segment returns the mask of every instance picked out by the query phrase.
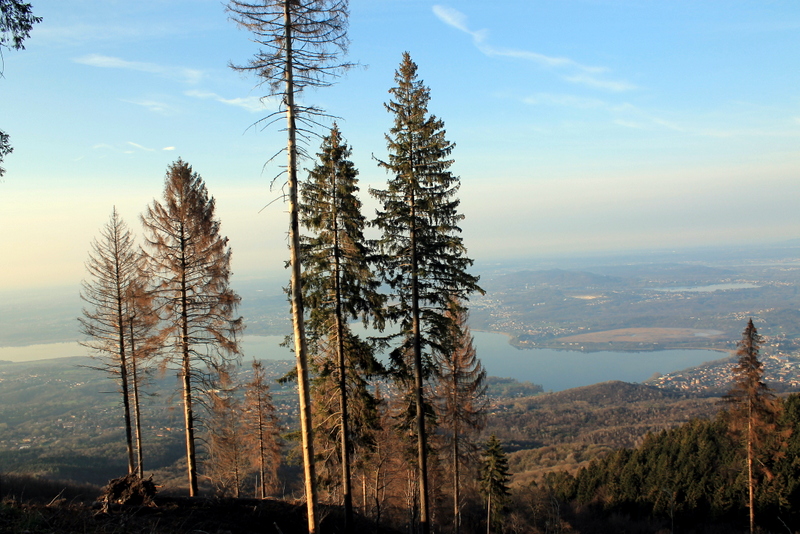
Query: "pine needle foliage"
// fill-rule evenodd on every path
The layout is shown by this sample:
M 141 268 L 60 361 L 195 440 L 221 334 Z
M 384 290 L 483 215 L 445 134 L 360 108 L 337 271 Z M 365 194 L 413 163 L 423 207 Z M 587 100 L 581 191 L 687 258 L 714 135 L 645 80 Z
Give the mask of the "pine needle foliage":
M 481 472 L 481 490 L 487 502 L 487 533 L 491 531 L 491 526 L 496 524 L 501 517 L 500 512 L 510 493 L 508 484 L 510 480 L 507 455 L 503 449 L 501 443 L 493 433 L 487 442 Z
M 763 380 L 764 369 L 763 364 L 759 359 L 760 349 L 763 340 L 750 318 L 737 348 L 738 364 L 733 368 L 734 382 L 733 387 L 724 398 L 729 405 L 731 428 L 735 434 L 741 438 L 745 446 L 748 495 L 749 523 L 750 533 L 755 531 L 756 490 L 758 465 L 763 465 L 759 458 L 765 451 L 765 443 L 776 431 L 777 407 L 775 396 Z
M 424 534 L 430 531 L 428 495 L 424 383 L 434 372 L 434 355 L 448 353 L 453 347 L 452 328 L 453 318 L 447 314 L 452 299 L 466 301 L 472 292 L 479 291 L 478 278 L 466 272 L 473 262 L 467 256 L 458 225 L 463 218 L 458 212 L 459 178 L 451 173 L 453 144 L 445 138 L 444 122 L 427 112 L 431 92 L 417 76 L 417 66 L 405 52 L 399 68 L 395 74 L 396 86 L 390 89 L 391 98 L 385 107 L 394 117 L 394 124 L 386 138 L 389 155 L 387 160 L 378 162 L 390 175 L 386 189 L 370 189 L 381 205 L 372 224 L 381 231 L 377 244 L 377 269 L 390 291 L 387 319 L 400 326 L 390 356 L 395 377 L 410 386 L 415 405 L 412 409 L 416 416 L 420 494 L 420 527 Z
M 0 0 L 0 53 L 3 47 L 18 50 L 24 50 L 24 40 L 28 38 L 32 29 L 34 24 L 41 22 L 42 18 L 37 16 L 33 15 L 31 4 L 17 0 Z M 0 69 L 0 75 L 2 75 L 2 69 Z
M 378 290 L 379 283 L 370 268 L 369 258 L 370 254 L 364 234 L 366 223 L 358 196 L 358 171 L 350 160 L 351 150 L 342 137 L 338 127 L 335 123 L 329 134 L 323 139 L 317 162 L 302 185 L 300 210 L 301 222 L 309 234 L 302 238 L 301 261 L 305 267 L 303 275 L 303 295 L 309 310 L 307 325 L 309 345 L 317 375 L 312 386 L 312 393 L 315 398 L 315 433 L 319 433 L 317 441 L 324 449 L 316 455 L 339 463 L 341 470 L 340 485 L 345 511 L 345 529 L 354 522 L 351 483 L 351 457 L 355 440 L 363 445 L 365 435 L 376 419 L 375 408 L 376 403 L 368 388 L 368 380 L 381 369 L 372 348 L 353 333 L 348 324 L 351 320 L 360 319 L 366 324 L 379 322 L 383 299 Z M 339 443 L 338 454 L 331 454 L 330 438 Z M 331 419 L 338 420 L 338 425 L 330 425 Z
M 215 376 L 219 368 L 239 357 L 239 336 L 243 329 L 242 318 L 234 315 L 241 298 L 229 287 L 231 253 L 227 238 L 220 234 L 220 223 L 215 214 L 215 201 L 208 194 L 202 177 L 192 170 L 191 166 L 179 159 L 168 168 L 162 202 L 154 200 L 142 216 L 149 252 L 148 259 L 155 281 L 155 290 L 165 324 L 162 333 L 172 346 L 168 360 L 177 366 L 181 378 L 185 421 L 189 489 L 191 497 L 197 494 L 197 461 L 195 447 L 195 424 L 194 399 L 197 393 L 212 390 L 216 384 Z

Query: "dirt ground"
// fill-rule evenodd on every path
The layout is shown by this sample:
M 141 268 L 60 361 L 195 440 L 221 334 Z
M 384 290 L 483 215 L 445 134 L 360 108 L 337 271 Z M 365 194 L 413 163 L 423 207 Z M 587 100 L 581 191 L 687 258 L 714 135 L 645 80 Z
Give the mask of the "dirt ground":
M 37 505 L 5 502 L 0 505 L 0 532 L 10 532 L 80 534 L 93 533 L 112 534 L 252 534 L 308 534 L 304 503 L 291 503 L 274 500 L 234 499 L 221 500 L 157 497 L 152 506 L 110 506 L 107 512 L 103 512 L 100 505 L 71 504 L 66 502 Z M 320 534 L 334 534 L 341 531 L 341 512 L 336 508 L 321 507 Z M 356 532 L 374 532 L 373 522 L 356 517 Z M 381 532 L 390 532 L 382 527 Z

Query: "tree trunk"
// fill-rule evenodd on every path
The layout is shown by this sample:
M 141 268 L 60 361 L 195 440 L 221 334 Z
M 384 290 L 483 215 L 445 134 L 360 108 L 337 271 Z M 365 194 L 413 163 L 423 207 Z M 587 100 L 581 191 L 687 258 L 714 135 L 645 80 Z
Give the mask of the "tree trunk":
M 120 384 L 122 390 L 127 449 L 128 465 L 128 474 L 133 474 L 135 469 L 132 433 L 131 425 L 130 400 L 127 361 L 125 347 L 125 323 L 123 311 L 123 300 L 122 289 L 119 282 L 120 277 L 119 268 L 119 258 L 118 251 L 114 251 L 117 253 L 115 262 L 117 271 L 116 274 L 117 285 L 116 289 L 117 293 L 116 297 L 117 303 L 117 318 L 119 341 Z
M 454 517 L 454 533 L 459 534 L 460 530 L 460 473 L 459 469 L 460 465 L 459 458 L 459 445 L 458 422 L 457 417 L 454 422 L 453 445 L 453 482 L 454 486 L 453 491 Z
M 188 305 L 185 252 L 185 239 L 181 228 L 181 253 L 182 257 L 181 274 L 181 314 L 180 318 L 181 326 L 182 372 L 182 378 L 184 409 L 188 480 L 190 497 L 195 497 L 198 493 L 197 471 L 192 402 L 191 367 L 188 327 Z
M 491 500 L 492 496 L 491 485 L 490 488 L 488 492 L 487 507 L 487 534 L 491 534 L 491 515 L 492 517 L 491 510 Z
M 139 478 L 143 479 L 143 454 L 141 426 L 141 418 L 140 409 L 138 376 L 136 360 L 134 326 L 135 315 L 130 318 L 129 324 L 130 328 L 131 363 L 134 411 L 134 423 L 137 458 L 137 465 L 136 470 Z
M 754 489 L 753 458 L 753 442 L 754 438 L 753 433 L 753 424 L 752 401 L 750 401 L 748 407 L 748 423 L 747 446 L 748 487 L 749 493 L 749 524 L 750 534 L 755 533 L 755 506 Z
M 347 389 L 344 342 L 344 329 L 342 313 L 340 271 L 340 257 L 338 225 L 337 200 L 336 196 L 337 188 L 335 166 L 332 173 L 332 195 L 331 204 L 333 208 L 332 220 L 334 241 L 333 245 L 334 263 L 335 322 L 337 339 L 337 359 L 340 401 L 340 432 L 341 468 L 343 501 L 345 514 L 344 532 L 349 533 L 353 523 L 353 511 L 351 485 L 351 476 L 349 452 L 349 424 L 347 400 Z
M 308 527 L 309 534 L 315 534 L 317 530 L 317 519 L 316 514 L 317 500 L 313 445 L 313 434 L 306 345 L 302 293 L 301 269 L 299 255 L 300 244 L 298 202 L 297 165 L 296 132 L 293 73 L 292 28 L 291 0 L 284 0 L 284 15 L 286 58 L 285 74 L 286 78 L 286 91 L 285 100 L 287 119 L 288 139 L 287 143 L 290 228 L 291 301 L 300 408 L 301 431 Z
M 425 422 L 423 384 L 423 371 L 421 343 L 419 299 L 417 246 L 416 230 L 412 221 L 412 227 L 410 231 L 411 266 L 412 274 L 411 280 L 412 290 L 412 320 L 415 393 L 418 460 L 418 470 L 420 501 L 420 534 L 430 534 L 428 495 L 427 447 L 427 440 Z M 411 202 L 411 220 L 414 221 L 416 215 L 414 195 L 412 191 Z
M 265 462 L 264 429 L 263 412 L 261 394 L 259 391 L 257 400 L 258 418 L 258 429 L 259 433 L 258 437 L 259 447 L 259 465 L 260 487 L 260 499 L 266 499 Z

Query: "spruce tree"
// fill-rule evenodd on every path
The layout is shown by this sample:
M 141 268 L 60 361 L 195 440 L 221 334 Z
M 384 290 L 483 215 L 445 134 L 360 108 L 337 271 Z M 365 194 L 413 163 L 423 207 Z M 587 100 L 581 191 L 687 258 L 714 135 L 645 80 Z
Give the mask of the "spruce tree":
M 240 297 L 229 287 L 231 251 L 228 245 L 228 239 L 220 234 L 220 223 L 215 214 L 215 200 L 209 196 L 202 177 L 180 159 L 169 167 L 166 177 L 163 203 L 156 200 L 147 207 L 142 219 L 149 248 L 149 264 L 157 280 L 156 294 L 161 312 L 166 323 L 162 333 L 174 352 L 169 359 L 177 365 L 181 381 L 186 439 L 187 465 L 190 496 L 196 496 L 198 491 L 195 427 L 195 396 L 215 388 L 215 373 L 229 362 L 237 359 L 239 352 L 238 336 L 243 329 L 242 318 L 234 316 Z
M 731 405 L 730 413 L 733 431 L 742 437 L 745 445 L 748 488 L 749 527 L 752 534 L 755 530 L 755 490 L 756 482 L 755 465 L 765 437 L 775 430 L 775 398 L 770 389 L 763 380 L 764 368 L 759 356 L 762 339 L 750 318 L 737 348 L 738 363 L 733 369 L 734 385 L 724 399 Z
M 360 340 L 347 325 L 350 320 L 361 318 L 365 324 L 377 317 L 383 301 L 378 291 L 378 283 L 370 269 L 367 243 L 363 233 L 366 223 L 358 196 L 358 172 L 349 158 L 352 151 L 340 135 L 339 127 L 335 123 L 328 136 L 323 139 L 317 163 L 301 186 L 301 223 L 311 234 L 303 237 L 300 260 L 304 265 L 303 282 L 304 298 L 310 311 L 307 324 L 310 352 L 315 355 L 317 374 L 313 388 L 316 400 L 315 412 L 327 420 L 338 411 L 338 428 L 333 433 L 338 435 L 339 447 L 338 459 L 341 464 L 341 485 L 345 514 L 345 531 L 352 527 L 353 515 L 351 480 L 351 457 L 353 425 L 350 420 L 350 398 L 359 402 L 357 413 L 362 416 L 355 427 L 364 431 L 369 419 L 374 420 L 374 400 L 367 387 L 369 377 L 380 367 L 371 348 Z M 339 410 L 331 410 L 330 397 L 334 389 Z
M 453 144 L 445 138 L 444 122 L 427 112 L 430 91 L 417 76 L 417 66 L 406 52 L 395 76 L 396 86 L 389 91 L 392 97 L 386 107 L 394 116 L 394 124 L 386 138 L 389 155 L 387 160 L 378 162 L 390 175 L 386 190 L 370 190 L 382 205 L 373 223 L 382 233 L 377 243 L 378 271 L 390 290 L 387 318 L 399 324 L 399 342 L 390 354 L 395 375 L 400 381 L 411 384 L 416 424 L 419 490 L 420 494 L 420 526 L 423 534 L 430 532 L 427 443 L 425 422 L 426 402 L 423 389 L 425 382 L 432 374 L 435 354 L 449 353 L 453 344 L 452 329 L 453 318 L 447 314 L 450 300 L 466 300 L 471 292 L 480 291 L 477 278 L 466 271 L 473 263 L 466 255 L 458 224 L 464 217 L 457 212 L 459 178 L 451 173 Z
M 510 479 L 507 456 L 503 450 L 500 442 L 493 433 L 488 441 L 484 455 L 484 460 L 481 472 L 481 489 L 487 501 L 487 534 L 491 531 L 491 525 L 497 521 L 498 513 L 509 495 L 508 483 Z

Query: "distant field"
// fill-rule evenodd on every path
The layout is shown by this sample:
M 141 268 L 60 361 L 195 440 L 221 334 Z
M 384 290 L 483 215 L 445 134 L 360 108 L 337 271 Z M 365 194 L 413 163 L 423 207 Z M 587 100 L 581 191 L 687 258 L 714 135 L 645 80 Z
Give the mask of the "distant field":
M 591 343 L 629 343 L 633 342 L 646 343 L 669 343 L 690 341 L 699 338 L 715 340 L 723 336 L 724 332 L 717 330 L 682 328 L 626 328 L 586 333 L 559 338 L 556 340 L 562 342 Z

